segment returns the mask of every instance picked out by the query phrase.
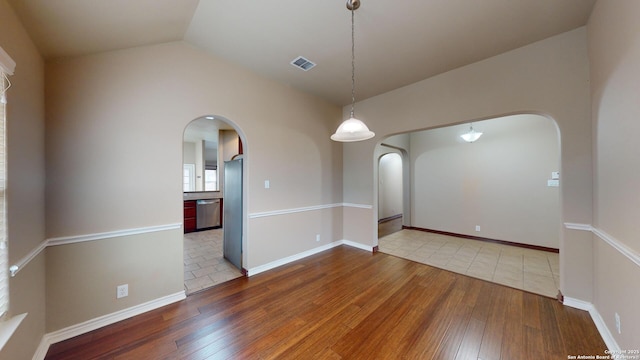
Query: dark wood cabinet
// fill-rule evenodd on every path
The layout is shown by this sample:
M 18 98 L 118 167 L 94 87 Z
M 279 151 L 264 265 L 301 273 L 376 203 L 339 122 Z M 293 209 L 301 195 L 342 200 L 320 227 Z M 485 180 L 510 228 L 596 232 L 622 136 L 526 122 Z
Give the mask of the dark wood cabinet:
M 184 202 L 184 233 L 192 232 L 196 230 L 196 200 L 188 200 Z

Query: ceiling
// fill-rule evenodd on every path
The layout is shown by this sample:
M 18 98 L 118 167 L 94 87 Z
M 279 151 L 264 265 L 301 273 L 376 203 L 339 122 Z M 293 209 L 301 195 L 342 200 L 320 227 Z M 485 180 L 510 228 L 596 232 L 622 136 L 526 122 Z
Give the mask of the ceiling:
M 319 96 L 337 105 L 345 105 L 351 102 L 351 16 L 343 0 L 302 1 L 298 0 L 261 1 L 209 0 L 8 0 L 45 58 L 51 59 L 89 54 L 169 41 L 184 40 L 211 53 L 279 82 Z M 402 2 L 374 0 L 362 0 L 362 6 L 355 12 L 356 98 L 362 100 L 394 89 L 585 25 L 595 0 L 410 0 Z M 306 72 L 291 66 L 290 62 L 297 56 L 304 56 L 318 65 Z

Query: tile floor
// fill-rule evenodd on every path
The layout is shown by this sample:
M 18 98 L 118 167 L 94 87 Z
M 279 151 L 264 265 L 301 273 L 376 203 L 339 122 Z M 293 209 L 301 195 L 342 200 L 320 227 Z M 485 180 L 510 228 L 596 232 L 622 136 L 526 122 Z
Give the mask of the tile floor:
M 241 276 L 241 272 L 225 259 L 223 257 L 223 229 L 209 230 L 184 234 L 184 277 L 186 294 L 189 294 Z
M 534 250 L 499 244 L 466 239 L 420 231 L 404 229 L 379 239 L 379 251 L 459 273 L 550 297 L 555 298 L 558 292 L 559 284 L 559 255 L 555 253 Z

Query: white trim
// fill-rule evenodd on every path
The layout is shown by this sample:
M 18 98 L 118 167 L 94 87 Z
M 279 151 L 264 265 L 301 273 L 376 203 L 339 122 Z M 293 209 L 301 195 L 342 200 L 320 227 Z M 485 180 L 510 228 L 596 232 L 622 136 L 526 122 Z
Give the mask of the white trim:
M 42 252 L 47 246 L 53 246 L 78 243 L 80 242 L 100 240 L 118 237 L 134 235 L 167 230 L 179 229 L 183 225 L 180 223 L 174 223 L 172 224 L 131 229 L 120 230 L 109 232 L 83 235 L 66 237 L 52 238 L 46 240 L 41 243 L 34 249 L 12 266 L 10 268 L 12 278 L 32 260 Z
M 610 245 L 619 252 L 625 256 L 637 265 L 640 266 L 640 255 L 632 249 L 627 246 L 611 236 L 605 232 L 597 228 L 593 228 L 593 233 Z
M 570 223 L 564 223 L 565 227 L 568 229 L 586 231 L 591 231 L 594 229 L 593 228 L 590 224 Z
M 368 252 L 373 252 L 373 246 L 370 246 L 359 243 L 353 241 L 347 240 L 341 240 L 341 242 L 342 244 L 357 248 L 363 250 L 370 251 Z
M 372 205 L 364 204 L 346 203 L 341 204 L 345 207 L 349 207 L 367 209 L 372 209 L 373 207 Z
M 568 223 L 564 223 L 565 227 L 568 229 L 585 231 L 589 231 L 591 232 L 607 243 L 638 266 L 640 266 L 640 254 L 634 250 L 630 248 L 623 243 L 613 237 L 602 230 L 592 226 L 588 224 Z
M 593 304 L 588 302 L 568 297 L 565 296 L 563 302 L 564 305 L 582 310 L 588 311 L 607 347 L 609 351 L 617 351 L 621 350 L 619 346 L 612 335 L 603 319 Z
M 304 258 L 330 249 L 341 245 L 345 245 L 354 247 L 372 252 L 374 247 L 371 247 L 351 241 L 345 240 L 340 240 L 318 247 L 296 254 L 265 264 L 247 270 L 247 276 L 252 276 L 278 267 Z
M 44 360 L 48 351 L 49 347 L 51 344 L 47 342 L 47 340 L 45 336 L 43 336 L 39 345 L 34 354 L 32 358 L 32 360 Z
M 174 223 L 172 224 L 162 225 L 139 228 L 119 230 L 107 232 L 74 236 L 51 238 L 47 240 L 47 246 L 53 246 L 70 244 L 89 241 L 100 240 L 117 237 L 136 235 L 153 232 L 177 229 L 181 228 L 182 223 Z
M 10 268 L 10 276 L 13 277 L 24 267 L 32 260 L 37 256 L 45 249 L 47 245 L 47 240 L 41 242 L 38 246 L 22 258 L 12 266 Z
M 24 314 L 17 315 L 7 320 L 0 323 L 0 351 L 11 337 L 15 331 L 27 315 L 29 313 L 22 313 Z
M 141 304 L 109 314 L 49 333 L 45 334 L 33 358 L 35 360 L 43 360 L 50 345 L 60 342 L 115 323 L 144 313 L 186 299 L 185 291 L 181 291 L 176 293 L 169 295 Z
M 13 75 L 15 68 L 16 64 L 14 60 L 0 47 L 0 67 L 2 71 L 9 75 Z
M 564 296 L 563 299 L 563 305 L 582 310 L 587 311 L 591 311 L 589 310 L 593 309 L 593 304 L 582 300 L 577 299 Z
M 249 219 L 289 214 L 319 210 L 332 208 L 343 207 L 354 207 L 359 208 L 372 209 L 372 205 L 368 205 L 348 203 L 335 203 L 333 204 L 328 204 L 311 206 L 295 208 L 276 210 L 261 212 L 251 213 L 248 215 Z
M 262 212 L 252 213 L 248 215 L 250 219 L 264 217 L 274 216 L 288 214 L 304 212 L 332 208 L 341 207 L 342 204 L 337 203 L 335 204 L 329 204 L 312 206 L 296 208 L 277 210 Z

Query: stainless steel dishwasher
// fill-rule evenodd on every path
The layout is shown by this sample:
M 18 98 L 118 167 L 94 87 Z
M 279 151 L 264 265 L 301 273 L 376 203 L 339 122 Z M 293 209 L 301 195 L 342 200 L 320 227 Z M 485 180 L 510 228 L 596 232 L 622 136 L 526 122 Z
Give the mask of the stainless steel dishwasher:
M 221 224 L 220 219 L 220 199 L 209 199 L 205 200 L 198 200 L 196 203 L 196 228 L 200 229 L 216 227 L 220 227 Z

